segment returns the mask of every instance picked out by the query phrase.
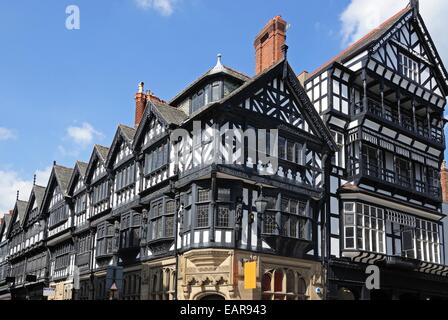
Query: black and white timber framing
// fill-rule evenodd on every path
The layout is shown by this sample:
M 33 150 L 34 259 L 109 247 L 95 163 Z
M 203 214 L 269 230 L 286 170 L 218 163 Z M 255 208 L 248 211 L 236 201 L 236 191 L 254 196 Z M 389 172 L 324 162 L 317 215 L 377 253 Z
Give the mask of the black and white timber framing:
M 117 287 L 119 299 L 139 300 L 143 280 L 142 265 L 150 262 L 160 263 L 159 273 L 175 281 L 177 269 L 163 266 L 163 262 L 198 249 L 232 249 L 252 253 L 322 262 L 326 275 L 324 298 L 332 299 L 448 298 L 448 268 L 446 264 L 440 174 L 445 149 L 444 112 L 448 90 L 448 76 L 417 7 L 408 6 L 300 83 L 285 57 L 255 77 L 249 77 L 222 65 L 220 56 L 215 66 L 167 103 L 157 99 L 149 99 L 141 121 L 135 129 L 119 124 L 110 147 L 95 145 L 88 163 L 78 162 L 71 169 L 54 164 L 47 187 L 34 186 L 27 202 L 17 199 L 14 209 L 0 224 L 0 299 L 44 299 L 44 288 L 54 288 L 52 299 L 102 300 L 110 298 L 113 284 Z M 228 129 L 279 129 L 279 170 L 270 172 L 251 151 L 261 146 L 248 144 L 248 137 L 235 135 L 232 142 L 242 146 L 245 156 L 242 163 L 235 162 L 242 150 L 232 149 L 221 154 L 221 144 Z M 370 291 L 365 288 L 365 268 L 373 263 L 381 267 L 381 290 Z M 255 203 L 262 190 L 268 206 L 264 214 L 258 213 Z M 171 139 L 178 128 L 198 133 L 190 138 Z M 159 282 L 148 280 L 151 292 L 158 297 Z M 201 128 L 194 128 L 194 121 L 201 121 Z M 162 298 L 174 298 L 175 290 Z

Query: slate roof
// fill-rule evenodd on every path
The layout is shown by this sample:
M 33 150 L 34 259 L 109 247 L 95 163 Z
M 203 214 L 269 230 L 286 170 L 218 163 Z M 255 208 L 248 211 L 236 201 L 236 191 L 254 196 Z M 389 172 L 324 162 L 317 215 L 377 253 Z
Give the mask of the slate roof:
M 38 208 L 40 208 L 42 204 L 44 197 L 46 188 L 41 186 L 35 185 L 33 187 L 33 191 L 35 196 L 35 200 L 37 204 Z
M 98 152 L 99 156 L 100 156 L 102 161 L 105 162 L 107 158 L 109 151 L 109 149 L 110 148 L 99 145 L 95 145 L 94 147 Z
M 336 62 L 342 63 L 352 57 L 366 49 L 374 42 L 379 39 L 396 23 L 413 9 L 409 4 L 408 6 L 401 10 L 397 13 L 388 19 L 376 28 L 371 31 L 363 37 L 354 43 L 334 57 L 318 68 L 307 77 L 310 78 L 320 73 Z
M 73 171 L 73 169 L 64 167 L 63 166 L 55 165 L 54 168 L 54 172 L 59 186 L 64 195 L 67 195 L 68 187 Z
M 125 125 L 120 124 L 119 127 L 121 130 L 126 139 L 130 142 L 133 141 L 136 131 L 136 129 L 129 127 Z
M 89 164 L 81 161 L 77 161 L 76 164 L 76 165 L 79 169 L 80 174 L 84 179 L 87 169 L 88 165 Z
M 163 118 L 168 124 L 172 124 L 179 125 L 188 118 L 188 115 L 183 112 L 182 110 L 178 109 L 160 101 L 155 100 L 151 100 L 147 102 L 150 106 L 152 104 L 155 108 L 152 109 Z
M 18 214 L 16 222 L 17 221 L 23 221 L 24 215 L 25 217 L 26 210 L 28 203 L 28 202 L 20 200 L 17 200 L 16 204 L 17 208 L 17 212 Z
M 252 78 L 244 74 L 229 67 L 222 65 L 220 59 L 222 58 L 218 55 L 218 61 L 217 65 L 209 70 L 193 82 L 178 94 L 169 102 L 169 106 L 173 104 L 178 100 L 188 91 L 209 76 L 216 74 L 225 74 L 245 82 Z

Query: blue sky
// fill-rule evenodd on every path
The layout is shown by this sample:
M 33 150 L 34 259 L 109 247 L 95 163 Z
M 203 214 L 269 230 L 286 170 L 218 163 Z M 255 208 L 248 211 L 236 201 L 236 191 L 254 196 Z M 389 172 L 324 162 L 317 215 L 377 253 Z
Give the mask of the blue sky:
M 88 161 L 93 143 L 109 146 L 119 122 L 132 126 L 134 114 L 134 96 L 139 81 L 161 98 L 168 100 L 188 84 L 215 64 L 217 53 L 223 53 L 223 63 L 250 75 L 254 74 L 254 37 L 269 19 L 279 14 L 292 25 L 288 31 L 289 59 L 297 73 L 305 69 L 311 71 L 339 52 L 348 43 L 395 11 L 396 7 L 402 8 L 408 1 L 377 0 L 386 7 L 383 11 L 373 7 L 368 13 L 370 18 L 366 23 L 363 19 L 369 0 L 317 0 L 313 1 L 273 0 L 216 1 L 212 0 L 52 0 L 46 1 L 16 0 L 0 2 L 0 120 L 0 213 L 13 205 L 15 189 L 22 189 L 21 198 L 27 199 L 32 175 L 38 170 L 38 181 L 43 184 L 48 177 L 48 169 L 54 160 L 63 165 L 72 166 L 77 159 Z M 73 4 L 80 8 L 80 30 L 66 30 L 66 6 Z M 435 15 L 433 7 L 447 5 L 439 0 L 425 0 L 433 3 L 430 14 Z

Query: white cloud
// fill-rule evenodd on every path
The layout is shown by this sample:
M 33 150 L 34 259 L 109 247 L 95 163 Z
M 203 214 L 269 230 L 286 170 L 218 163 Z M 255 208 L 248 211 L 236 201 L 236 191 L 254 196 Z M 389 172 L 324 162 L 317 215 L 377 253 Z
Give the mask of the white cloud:
M 0 141 L 4 141 L 9 140 L 17 138 L 16 137 L 12 130 L 8 129 L 9 128 L 0 127 Z
M 351 2 L 341 15 L 340 19 L 342 23 L 342 34 L 344 46 L 360 38 L 371 30 L 376 27 L 403 8 L 409 3 L 409 0 L 351 0 Z M 448 40 L 446 37 L 446 18 L 448 15 L 448 1 L 444 0 L 420 0 L 420 12 L 424 20 L 444 62 L 448 64 Z
M 11 170 L 0 170 L 0 214 L 7 213 L 14 207 L 15 202 L 17 194 L 17 190 L 19 190 L 19 196 L 21 200 L 28 201 L 29 197 L 33 184 L 33 177 L 29 180 L 24 179 L 18 172 Z M 42 186 L 46 186 L 51 173 L 52 167 L 48 167 L 42 170 L 38 170 L 35 172 L 36 176 L 36 183 Z
M 134 0 L 137 6 L 145 10 L 151 9 L 156 11 L 162 15 L 167 16 L 171 15 L 174 11 L 174 7 L 176 0 Z
M 91 144 L 95 138 L 102 138 L 103 134 L 94 129 L 92 125 L 86 122 L 85 122 L 80 126 L 71 126 L 67 128 L 67 134 L 70 139 L 76 144 L 82 147 L 85 147 Z

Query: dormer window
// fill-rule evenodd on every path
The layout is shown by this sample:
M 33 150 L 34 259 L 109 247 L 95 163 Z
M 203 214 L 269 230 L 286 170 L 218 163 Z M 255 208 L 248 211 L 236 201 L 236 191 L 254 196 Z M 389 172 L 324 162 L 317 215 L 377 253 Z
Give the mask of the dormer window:
M 216 81 L 209 84 L 202 88 L 196 93 L 192 96 L 191 100 L 192 100 L 191 104 L 192 112 L 196 111 L 207 104 L 221 100 L 223 97 L 223 90 L 222 81 Z
M 400 73 L 404 76 L 415 82 L 419 82 L 419 64 L 415 61 L 409 57 L 402 53 L 400 53 L 399 56 L 399 63 Z

